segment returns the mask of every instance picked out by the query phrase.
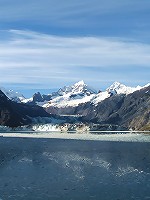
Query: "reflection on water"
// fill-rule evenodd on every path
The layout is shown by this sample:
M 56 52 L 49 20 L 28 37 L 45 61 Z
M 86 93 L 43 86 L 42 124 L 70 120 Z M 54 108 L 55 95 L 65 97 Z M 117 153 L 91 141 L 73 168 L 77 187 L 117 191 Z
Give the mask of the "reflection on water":
M 32 200 L 36 199 L 51 200 L 59 199 L 64 200 L 82 200 L 86 199 L 103 200 L 135 200 L 133 199 L 139 200 L 150 199 L 150 143 L 118 142 L 92 141 L 84 141 L 49 139 L 10 138 L 0 138 L 0 199 L 25 200 Z

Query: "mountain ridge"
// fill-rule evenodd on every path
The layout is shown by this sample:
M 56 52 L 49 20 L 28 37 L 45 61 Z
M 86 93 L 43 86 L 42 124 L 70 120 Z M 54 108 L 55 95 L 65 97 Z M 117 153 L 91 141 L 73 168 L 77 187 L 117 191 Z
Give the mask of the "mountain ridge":
M 31 98 L 25 98 L 24 95 L 18 92 L 11 90 L 5 89 L 4 87 L 0 87 L 0 89 L 7 97 L 13 101 L 25 103 L 35 103 L 47 101 L 47 102 L 53 100 L 54 98 L 69 94 L 67 93 L 70 93 L 71 94 L 67 96 L 69 96 L 72 98 L 78 95 L 78 97 L 87 96 L 89 96 L 93 94 L 97 95 L 97 97 L 102 95 L 98 95 L 99 93 L 104 92 L 105 92 L 106 95 L 106 92 L 113 94 L 125 94 L 127 95 L 134 92 L 134 91 L 139 90 L 145 87 L 150 85 L 150 83 L 147 84 L 143 86 L 131 87 L 125 85 L 121 83 L 116 81 L 113 83 L 107 88 L 104 91 L 100 90 L 98 92 L 92 87 L 90 87 L 82 80 L 74 84 L 69 86 L 65 86 L 59 89 L 55 92 L 53 92 L 50 94 L 41 94 L 40 92 L 36 92 Z M 43 105 L 42 103 L 40 106 Z
M 150 129 L 150 83 L 142 87 L 140 86 L 134 87 L 134 88 L 126 86 L 118 82 L 115 82 L 109 87 L 104 91 L 96 92 L 86 85 L 83 81 L 80 81 L 71 86 L 67 86 L 60 89 L 56 93 L 47 95 L 41 95 L 39 92 L 34 94 L 30 101 L 25 101 L 15 102 L 18 98 L 10 98 L 10 93 L 4 92 L 9 95 L 7 96 L 2 92 L 0 90 L 0 124 L 3 125 L 18 126 L 22 124 L 27 124 L 32 123 L 30 118 L 37 117 L 45 117 L 56 116 L 55 121 L 63 115 L 64 116 L 68 115 L 71 116 L 82 116 L 80 119 L 82 123 L 91 123 L 100 124 L 104 127 L 108 127 L 113 125 L 128 129 L 141 130 Z M 69 118 L 64 118 L 63 121 L 70 122 Z M 75 119 L 71 118 L 71 123 L 73 123 Z M 15 93 L 13 91 L 13 96 Z M 106 126 L 102 125 L 106 124 Z

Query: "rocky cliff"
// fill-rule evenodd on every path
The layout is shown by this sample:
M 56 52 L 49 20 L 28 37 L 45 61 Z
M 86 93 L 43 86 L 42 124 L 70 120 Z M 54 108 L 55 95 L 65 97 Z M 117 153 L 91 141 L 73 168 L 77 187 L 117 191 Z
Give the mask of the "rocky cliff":
M 30 119 L 33 117 L 50 117 L 50 113 L 49 115 L 42 107 L 36 106 L 32 106 L 21 103 L 17 103 L 13 101 L 11 101 L 0 89 L 0 125 L 4 125 L 14 127 L 31 123 L 32 120 Z

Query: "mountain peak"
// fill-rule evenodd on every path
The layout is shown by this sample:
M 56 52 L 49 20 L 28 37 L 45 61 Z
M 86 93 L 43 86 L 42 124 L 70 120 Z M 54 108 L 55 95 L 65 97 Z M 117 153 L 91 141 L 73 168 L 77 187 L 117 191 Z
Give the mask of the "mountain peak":
M 78 93 L 87 94 L 85 95 L 93 94 L 97 93 L 94 89 L 90 87 L 82 80 L 78 82 L 71 86 L 72 92 L 78 94 Z
M 119 82 L 115 81 L 109 88 L 106 89 L 108 90 L 112 90 L 119 89 L 121 87 L 127 87 L 125 85 Z
M 71 95 L 75 95 L 73 94 L 77 95 L 78 94 L 87 95 L 92 94 L 97 92 L 91 88 L 87 86 L 83 80 L 80 81 L 70 86 L 64 86 L 64 87 L 59 89 L 57 93 L 57 94 L 61 96 L 69 93 Z
M 73 85 L 77 85 L 75 86 L 79 85 L 86 85 L 84 81 L 82 80 L 80 81 L 78 81 L 78 82 Z
M 117 81 L 116 81 L 111 85 L 116 85 L 117 86 L 123 84 L 121 83 Z
M 134 92 L 135 91 L 140 89 L 143 88 L 139 86 L 135 87 L 129 87 L 119 82 L 114 82 L 110 87 L 106 89 L 107 91 L 112 93 L 119 94 L 126 94 L 127 95 Z

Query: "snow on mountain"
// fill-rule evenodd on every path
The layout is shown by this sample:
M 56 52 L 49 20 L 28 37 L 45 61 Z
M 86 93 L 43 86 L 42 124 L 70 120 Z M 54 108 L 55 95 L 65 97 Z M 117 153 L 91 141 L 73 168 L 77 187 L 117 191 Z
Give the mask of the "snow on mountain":
M 46 104 L 43 105 L 43 107 L 55 106 L 59 108 L 60 107 L 73 106 L 77 106 L 79 104 L 88 102 L 92 100 L 95 96 L 94 94 L 93 94 L 89 96 L 85 96 L 82 98 L 79 96 L 77 96 L 74 98 L 72 100 L 68 94 L 66 95 L 61 96 L 63 97 L 59 97 L 55 98 Z
M 125 86 L 125 85 L 118 82 L 114 82 L 110 87 L 105 90 L 114 94 L 126 94 L 127 95 L 134 92 L 134 91 L 142 89 L 144 87 L 139 86 L 135 87 L 131 87 Z
M 82 103 L 90 102 L 96 105 L 100 102 L 114 94 L 125 94 L 127 95 L 134 92 L 134 91 L 139 90 L 150 85 L 150 83 L 142 87 L 141 86 L 133 87 L 129 87 L 121 83 L 117 82 L 115 82 L 109 87 L 105 91 L 97 93 L 94 89 L 85 84 L 83 80 L 81 80 L 73 85 L 64 87 L 59 89 L 57 92 L 54 92 L 50 95 L 40 95 L 42 99 L 41 103 L 40 100 L 36 101 L 36 98 L 38 93 L 32 97 L 28 99 L 27 99 L 21 94 L 12 90 L 6 90 L 5 88 L 1 87 L 0 88 L 8 98 L 12 100 L 21 103 L 19 102 L 26 103 L 36 103 L 36 104 L 45 108 L 50 107 L 56 107 L 58 108 L 70 106 L 73 107 L 77 106 Z
M 94 104 L 98 104 L 97 103 L 102 101 L 107 98 L 111 96 L 110 92 L 107 91 L 98 93 L 96 91 L 85 84 L 84 81 L 80 81 L 71 86 L 66 86 L 61 89 L 58 90 L 57 95 L 55 98 L 51 98 L 53 99 L 42 106 L 46 108 L 53 106 L 58 108 L 70 106 L 73 107 L 77 106 L 82 103 L 90 102 Z M 56 96 L 56 93 L 55 94 Z
M 80 81 L 71 86 L 66 86 L 62 88 L 59 89 L 57 93 L 55 93 L 55 95 L 58 94 L 56 95 L 62 96 L 67 94 L 74 95 L 81 95 L 79 94 L 84 95 L 88 95 L 97 93 L 96 90 L 93 89 L 89 87 L 85 84 L 83 80 Z
M 23 101 L 24 99 L 25 101 L 25 97 L 20 93 L 16 92 L 12 90 L 8 90 L 2 87 L 0 87 L 0 90 L 11 100 L 19 103 Z
M 110 87 L 105 90 L 107 91 L 97 93 L 96 91 L 87 86 L 84 82 L 85 81 L 80 81 L 71 86 L 64 87 L 60 89 L 53 95 L 52 96 L 52 100 L 51 100 L 44 104 L 42 104 L 44 108 L 53 107 L 62 108 L 69 106 L 73 107 L 77 106 L 82 103 L 90 102 L 96 105 L 100 102 L 113 95 L 118 94 L 123 94 L 127 95 L 134 92 L 134 91 L 139 90 L 143 88 L 148 86 L 150 84 L 146 84 L 148 85 L 141 87 L 142 86 L 132 87 L 125 86 L 125 85 L 118 82 L 114 82 Z
M 26 98 L 20 101 L 23 103 L 28 103 L 33 102 L 33 97 L 29 98 L 27 98 L 26 100 Z
M 95 97 L 92 101 L 92 103 L 96 105 L 100 102 L 106 99 L 107 98 L 108 98 L 112 95 L 107 91 L 103 92 L 101 92 L 96 95 L 95 96 Z
M 78 104 L 83 103 L 90 101 L 94 98 L 97 93 L 96 90 L 93 89 L 87 86 L 84 82 L 85 81 L 80 81 L 71 86 L 66 86 L 60 89 L 56 93 L 52 94 L 52 100 L 42 106 L 45 107 L 53 106 L 60 107 L 73 106 L 77 106 Z

